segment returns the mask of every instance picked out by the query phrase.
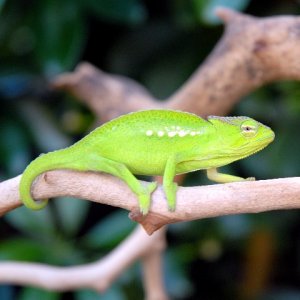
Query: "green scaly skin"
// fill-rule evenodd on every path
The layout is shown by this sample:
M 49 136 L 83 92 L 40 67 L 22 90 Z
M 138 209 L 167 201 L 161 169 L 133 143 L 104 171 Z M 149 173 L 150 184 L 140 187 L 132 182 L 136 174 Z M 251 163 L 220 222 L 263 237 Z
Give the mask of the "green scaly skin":
M 31 184 L 37 176 L 47 171 L 57 169 L 69 169 L 81 171 L 96 171 L 108 173 L 118 177 L 127 183 L 131 190 L 137 195 L 141 212 L 146 215 L 149 211 L 151 193 L 155 190 L 157 183 L 153 182 L 144 187 L 133 174 L 140 175 L 163 175 L 163 185 L 170 211 L 175 211 L 177 186 L 173 181 L 175 175 L 203 169 L 207 170 L 207 175 L 212 180 L 221 183 L 248 180 L 253 180 L 253 178 L 246 179 L 231 175 L 218 173 L 216 168 L 220 167 L 253 154 L 267 146 L 275 137 L 274 132 L 268 127 L 248 117 L 222 117 L 210 116 L 207 121 L 191 113 L 168 110 L 147 110 L 128 114 L 115 119 L 99 127 L 75 144 L 67 148 L 42 155 L 29 164 L 22 176 L 20 184 L 20 195 L 25 206 L 34 210 L 41 209 L 47 204 L 47 200 L 35 202 L 31 195 Z

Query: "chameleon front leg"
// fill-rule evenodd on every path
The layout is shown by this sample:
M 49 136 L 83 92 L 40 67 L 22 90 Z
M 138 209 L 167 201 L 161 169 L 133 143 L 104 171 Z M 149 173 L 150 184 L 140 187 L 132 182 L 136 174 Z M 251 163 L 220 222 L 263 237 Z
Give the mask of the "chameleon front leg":
M 220 183 L 225 183 L 243 181 L 254 181 L 255 179 L 254 177 L 244 178 L 232 175 L 221 173 L 220 174 L 217 170 L 217 168 L 209 168 L 211 169 L 207 169 L 207 177 L 211 180 Z
M 145 186 L 142 185 L 126 166 L 126 165 L 100 156 L 92 155 L 89 160 L 89 166 L 87 166 L 87 170 L 91 170 L 103 172 L 111 174 L 123 180 L 137 196 L 138 198 L 140 210 L 143 215 L 147 214 L 149 210 L 150 206 L 150 201 L 151 193 L 155 190 L 157 186 L 157 182 L 152 182 Z
M 176 166 L 177 162 L 175 157 L 174 155 L 170 157 L 169 157 L 166 164 L 163 177 L 163 186 L 165 194 L 167 199 L 168 207 L 170 211 L 175 211 L 176 203 L 176 194 L 178 186 L 177 185 L 174 181 Z

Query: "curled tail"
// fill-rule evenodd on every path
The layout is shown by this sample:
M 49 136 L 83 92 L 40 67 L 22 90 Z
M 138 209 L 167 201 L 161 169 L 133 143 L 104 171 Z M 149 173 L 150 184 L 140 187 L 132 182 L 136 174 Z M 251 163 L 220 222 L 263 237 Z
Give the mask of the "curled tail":
M 39 201 L 35 201 L 32 197 L 31 192 L 31 188 L 32 184 L 37 177 L 44 172 L 56 169 L 64 169 L 71 168 L 70 160 L 67 152 L 69 148 L 59 150 L 42 155 L 38 157 L 29 164 L 25 170 L 21 178 L 19 189 L 21 200 L 26 207 L 34 210 L 38 210 L 43 208 L 48 204 L 48 199 L 44 199 Z

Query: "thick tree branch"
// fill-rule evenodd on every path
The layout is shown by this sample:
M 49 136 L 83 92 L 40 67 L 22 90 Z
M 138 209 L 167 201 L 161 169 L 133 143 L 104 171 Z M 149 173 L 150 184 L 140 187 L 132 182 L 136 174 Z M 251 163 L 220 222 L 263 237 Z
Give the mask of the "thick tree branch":
M 226 28 L 223 36 L 210 55 L 181 88 L 165 102 L 160 102 L 151 97 L 148 92 L 137 83 L 122 76 L 111 76 L 86 63 L 79 65 L 75 72 L 58 76 L 53 82 L 53 87 L 66 90 L 80 98 L 104 121 L 131 111 L 156 107 L 170 108 L 193 112 L 199 115 L 206 116 L 211 114 L 220 115 L 227 114 L 234 105 L 244 96 L 258 87 L 275 80 L 300 79 L 300 62 L 299 58 L 300 40 L 300 17 L 288 16 L 257 18 L 246 15 L 221 7 L 217 12 L 218 16 L 225 22 Z
M 52 83 L 53 88 L 64 90 L 69 92 L 85 103 L 97 116 L 103 123 L 123 114 L 138 110 L 142 110 L 146 108 L 154 108 L 158 106 L 155 101 L 145 88 L 133 80 L 123 76 L 108 74 L 94 67 L 88 63 L 81 63 L 76 69 L 74 73 L 65 73 L 57 77 Z
M 218 16 L 225 22 L 226 27 L 225 32 L 215 48 L 203 64 L 198 68 L 190 79 L 169 100 L 168 107 L 184 110 L 192 110 L 201 115 L 218 114 L 227 114 L 233 106 L 245 95 L 265 84 L 273 81 L 291 79 L 300 80 L 300 63 L 299 59 L 300 39 L 300 17 L 287 16 L 262 18 L 258 18 L 238 13 L 221 7 L 217 12 Z
M 88 172 L 79 172 L 64 170 L 59 170 L 46 173 L 38 179 L 33 188 L 33 195 L 35 199 L 40 199 L 67 195 L 90 200 L 96 202 L 120 207 L 131 211 L 131 217 L 142 224 L 146 230 L 150 234 L 162 226 L 171 223 L 232 214 L 251 213 L 282 209 L 300 208 L 300 178 L 288 178 L 248 182 L 241 182 L 192 187 L 179 187 L 177 194 L 177 204 L 175 213 L 168 211 L 164 193 L 161 186 L 153 193 L 151 211 L 147 216 L 140 215 L 136 196 L 130 190 L 125 183 L 117 178 L 107 174 Z M 19 202 L 18 187 L 20 177 L 0 183 L 0 212 L 6 212 L 17 206 Z M 13 193 L 8 202 L 7 193 L 7 184 Z

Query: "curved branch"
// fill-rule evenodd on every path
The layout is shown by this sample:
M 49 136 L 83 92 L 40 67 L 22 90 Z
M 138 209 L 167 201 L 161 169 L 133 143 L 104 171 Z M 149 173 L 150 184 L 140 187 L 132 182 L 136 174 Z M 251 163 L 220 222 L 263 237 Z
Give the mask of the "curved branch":
M 160 253 L 165 247 L 164 231 L 159 231 L 150 237 L 147 235 L 141 227 L 137 227 L 130 237 L 122 243 L 106 256 L 95 262 L 81 266 L 71 267 L 55 267 L 43 264 L 14 262 L 0 262 L 0 282 L 34 286 L 50 290 L 62 291 L 66 291 L 84 288 L 90 288 L 100 292 L 104 292 L 124 270 L 135 261 L 150 251 L 153 253 Z M 148 291 L 147 296 L 151 299 L 156 299 L 156 291 Z M 168 299 L 163 294 L 164 298 L 158 299 Z
M 125 183 L 117 178 L 107 174 L 88 172 L 80 172 L 65 170 L 58 170 L 48 172 L 38 178 L 33 188 L 33 195 L 35 199 L 40 199 L 67 195 L 123 208 L 131 211 L 131 218 L 141 223 L 149 234 L 166 224 L 177 222 L 232 214 L 247 213 L 253 213 L 272 210 L 300 208 L 300 177 L 287 178 L 249 182 L 241 182 L 192 187 L 179 187 L 177 194 L 177 204 L 175 213 L 168 211 L 166 200 L 161 186 L 153 193 L 151 210 L 148 215 L 142 216 L 139 212 L 137 199 Z M 20 176 L 0 184 L 0 212 L 4 213 L 20 204 L 17 192 Z M 11 197 L 7 199 L 7 186 L 12 190 Z

